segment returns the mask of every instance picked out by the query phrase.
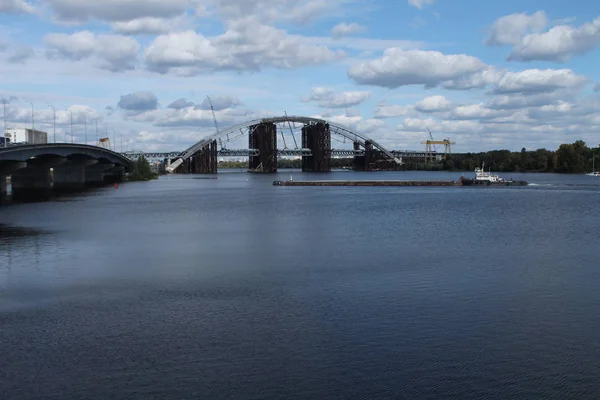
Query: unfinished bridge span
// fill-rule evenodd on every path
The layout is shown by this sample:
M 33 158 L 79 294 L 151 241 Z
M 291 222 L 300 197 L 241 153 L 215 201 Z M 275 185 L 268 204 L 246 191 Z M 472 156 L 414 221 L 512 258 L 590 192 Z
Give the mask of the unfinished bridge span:
M 302 170 L 308 172 L 327 172 L 331 170 L 331 156 L 343 155 L 354 156 L 354 170 L 371 170 L 380 168 L 384 163 L 388 169 L 402 165 L 402 157 L 388 150 L 370 138 L 344 126 L 316 118 L 286 115 L 285 116 L 259 119 L 246 122 L 209 135 L 179 154 L 173 162 L 169 162 L 166 168 L 167 172 L 208 173 L 217 173 L 217 156 L 227 154 L 245 156 L 249 156 L 249 172 L 277 172 L 277 156 L 293 155 L 302 157 Z M 244 136 L 248 137 L 248 149 L 227 150 L 222 143 Z M 352 149 L 337 150 L 332 148 L 332 136 L 346 139 L 353 145 Z M 289 130 L 292 134 L 294 149 L 288 148 L 282 132 Z M 291 124 L 301 124 L 301 140 L 297 141 Z M 284 149 L 278 149 L 278 132 L 282 136 Z

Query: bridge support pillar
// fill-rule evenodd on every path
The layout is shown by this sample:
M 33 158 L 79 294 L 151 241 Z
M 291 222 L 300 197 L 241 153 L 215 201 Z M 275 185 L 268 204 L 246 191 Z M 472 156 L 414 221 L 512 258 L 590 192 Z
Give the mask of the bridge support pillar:
M 211 173 L 217 173 L 217 156 L 218 152 L 217 147 L 217 141 L 213 140 L 192 156 L 191 168 L 191 172 L 194 173 L 206 174 Z
M 104 183 L 111 184 L 117 183 L 121 183 L 123 181 L 125 172 L 125 167 L 121 166 L 116 166 L 114 167 L 109 169 L 105 171 L 104 176 Z
M 7 183 L 8 177 L 12 172 L 27 167 L 27 162 L 5 161 L 0 163 L 0 198 L 6 197 L 8 193 L 7 189 L 8 187 Z
M 73 160 L 54 168 L 53 171 L 53 190 L 59 192 L 76 192 L 85 189 L 86 183 L 86 167 L 96 164 L 97 160 L 87 160 Z
M 249 157 L 249 172 L 261 172 L 272 173 L 277 172 L 277 129 L 275 123 L 268 123 L 263 123 L 257 124 L 249 127 L 249 149 L 258 149 L 258 155 Z
M 311 150 L 312 154 L 311 156 L 302 156 L 302 172 L 331 172 L 331 135 L 328 124 L 319 122 L 315 124 L 307 124 L 302 129 L 302 149 L 307 148 Z
M 114 167 L 114 164 L 104 164 L 98 163 L 85 168 L 85 183 L 86 187 L 97 187 L 105 185 L 104 175 L 105 177 L 105 171 L 109 169 Z
M 354 164 L 353 169 L 356 171 L 364 171 L 365 169 L 365 155 L 355 155 L 354 158 Z M 358 142 L 354 142 L 353 145 L 353 150 L 356 151 L 360 151 L 360 143 Z
M 51 197 L 52 187 L 52 179 L 50 171 L 50 167 L 55 167 L 66 162 L 65 158 L 54 156 L 49 156 L 30 160 L 26 163 L 26 167 L 15 170 L 11 175 L 11 179 L 12 197 L 13 201 L 29 201 L 46 200 Z
M 49 198 L 51 194 L 51 184 L 50 167 L 39 166 L 41 167 L 28 167 L 14 171 L 11 175 L 12 199 L 16 201 L 27 201 L 44 200 Z

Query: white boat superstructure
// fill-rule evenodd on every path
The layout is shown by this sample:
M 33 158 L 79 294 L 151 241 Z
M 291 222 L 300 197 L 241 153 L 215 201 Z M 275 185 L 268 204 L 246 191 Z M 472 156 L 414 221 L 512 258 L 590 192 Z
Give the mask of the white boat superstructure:
M 475 170 L 475 175 L 476 173 L 475 180 L 477 182 L 505 182 L 505 180 L 501 178 L 497 175 L 490 172 L 486 172 L 484 169 L 485 165 L 484 161 L 481 168 L 476 167 Z
M 593 161 L 592 172 L 588 173 L 587 173 L 584 175 L 591 176 L 600 177 L 600 173 L 599 171 L 595 171 L 595 157 L 593 157 L 592 160 Z

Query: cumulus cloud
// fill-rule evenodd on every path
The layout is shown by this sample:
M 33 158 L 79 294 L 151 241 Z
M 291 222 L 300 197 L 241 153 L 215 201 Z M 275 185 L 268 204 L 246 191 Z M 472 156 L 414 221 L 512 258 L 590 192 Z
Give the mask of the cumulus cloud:
M 366 27 L 363 26 L 357 23 L 353 23 L 347 24 L 349 23 L 342 22 L 332 28 L 331 32 L 332 36 L 337 38 L 354 34 L 366 31 Z
M 147 111 L 136 115 L 130 116 L 132 120 L 140 122 L 148 122 L 157 127 L 170 127 L 174 128 L 189 127 L 195 127 L 214 128 L 214 122 L 211 110 L 204 110 L 197 107 L 186 107 L 188 108 L 174 109 L 167 108 Z M 215 110 L 216 118 L 220 126 L 230 126 L 265 116 L 247 109 L 235 108 L 228 108 L 220 110 Z
M 347 3 L 351 3 L 353 0 L 330 0 L 326 1 L 320 0 L 255 0 L 251 1 L 239 0 L 216 0 L 214 8 L 219 16 L 226 20 L 233 20 L 248 17 L 248 16 L 259 17 L 264 23 L 287 22 L 299 24 L 304 24 L 309 23 L 323 16 L 332 14 L 331 12 L 343 6 Z
M 529 33 L 535 33 L 543 31 L 548 24 L 548 19 L 544 11 L 538 11 L 530 15 L 523 13 L 516 13 L 498 18 L 491 27 L 491 32 L 485 43 L 492 46 L 507 45 L 514 45 L 520 42 L 523 37 Z
M 119 34 L 130 35 L 149 35 L 166 33 L 174 29 L 180 28 L 183 22 L 181 18 L 166 18 L 146 17 L 144 18 L 140 18 L 127 21 L 116 22 L 111 25 L 112 29 Z
M 420 101 L 415 104 L 415 109 L 420 112 L 428 113 L 433 112 L 446 111 L 452 107 L 452 102 L 445 97 L 440 95 L 437 95 L 428 97 Z
M 331 88 L 317 87 L 312 88 L 311 95 L 303 99 L 305 101 L 314 101 L 318 102 L 319 107 L 328 108 L 343 108 L 352 107 L 358 105 L 369 98 L 371 95 L 371 91 L 349 91 L 337 93 Z
M 524 36 L 513 48 L 507 59 L 510 61 L 531 61 L 538 60 L 564 62 L 577 55 L 582 55 L 590 52 L 600 46 L 600 16 L 590 23 L 583 24 L 579 27 L 575 27 L 567 25 L 561 25 L 553 27 L 549 31 L 541 33 L 535 33 Z
M 236 97 L 230 96 L 210 96 L 210 103 L 208 99 L 209 98 L 205 98 L 202 103 L 198 104 L 195 108 L 202 110 L 211 110 L 211 103 L 214 110 L 217 111 L 233 108 L 242 104 L 240 100 Z
M 342 58 L 345 53 L 338 51 L 333 51 L 325 47 L 306 44 L 302 36 L 288 34 L 284 31 L 270 26 L 262 25 L 253 17 L 230 22 L 225 33 L 212 39 L 190 30 L 158 36 L 145 50 L 146 65 L 150 71 L 161 73 L 173 72 L 180 75 L 189 76 L 195 75 L 203 71 L 230 70 L 243 70 L 258 71 L 266 67 L 284 68 L 284 69 L 324 63 Z
M 408 4 L 413 6 L 419 9 L 422 9 L 424 6 L 433 4 L 436 1 L 434 0 L 408 0 Z
M 521 93 L 529 93 L 550 92 L 562 89 L 577 89 L 582 87 L 589 81 L 586 77 L 575 74 L 571 69 L 562 69 L 558 70 L 548 69 L 543 70 L 537 69 L 531 69 L 518 72 L 505 72 L 496 84 L 493 90 L 494 94 Z
M 168 104 L 167 108 L 178 109 L 186 108 L 187 107 L 191 107 L 195 106 L 195 103 L 191 101 L 188 101 L 184 98 L 180 98 Z
M 132 38 L 118 35 L 111 35 L 97 34 L 87 31 L 82 31 L 71 34 L 58 34 L 54 33 L 46 35 L 44 41 L 47 47 L 47 56 L 50 58 L 59 57 L 77 61 L 94 57 L 98 62 L 99 68 L 108 70 L 112 72 L 120 72 L 135 68 L 139 46 L 138 42 Z
M 123 22 L 147 17 L 160 18 L 167 18 L 179 16 L 192 6 L 193 0 L 171 0 L 167 1 L 159 0 L 104 0 L 100 1 L 80 0 L 47 0 L 54 13 L 55 18 L 62 22 L 81 24 L 94 19 L 116 22 L 120 21 Z
M 127 111 L 140 112 L 157 109 L 158 107 L 158 100 L 156 96 L 151 92 L 145 91 L 141 91 L 123 95 L 121 96 L 119 101 L 117 105 L 120 108 Z
M 30 2 L 23 0 L 0 0 L 0 13 L 15 14 L 25 13 L 32 14 L 36 12 L 35 8 Z
M 415 50 L 404 50 L 396 48 L 386 50 L 381 58 L 357 64 L 349 68 L 348 77 L 356 83 L 362 85 L 372 85 L 386 87 L 391 89 L 409 85 L 423 85 L 431 88 L 439 85 L 444 82 L 463 78 L 474 74 L 483 70 L 487 66 L 476 57 L 463 54 L 455 55 L 447 55 L 437 51 Z

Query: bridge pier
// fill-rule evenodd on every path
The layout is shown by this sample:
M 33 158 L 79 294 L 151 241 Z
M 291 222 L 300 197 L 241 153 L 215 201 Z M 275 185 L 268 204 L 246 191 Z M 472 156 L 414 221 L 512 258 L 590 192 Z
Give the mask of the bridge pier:
M 86 168 L 97 163 L 97 160 L 87 159 L 82 159 L 78 160 L 69 160 L 68 162 L 54 168 L 53 171 L 53 190 L 59 192 L 76 192 L 85 189 L 86 185 Z
M 97 187 L 105 185 L 105 181 L 104 178 L 106 170 L 113 168 L 116 164 L 108 163 L 98 163 L 93 165 L 86 167 L 85 172 L 85 183 L 86 187 Z
M 60 165 L 67 161 L 65 158 L 50 156 L 37 159 L 32 159 L 26 162 L 26 167 L 15 170 L 11 175 L 12 199 L 15 201 L 28 201 L 45 200 L 50 198 L 52 190 L 52 180 L 50 172 L 50 168 Z
M 213 140 L 199 151 L 192 156 L 191 168 L 191 172 L 194 173 L 206 174 L 211 173 L 217 173 L 217 156 L 218 152 L 217 147 L 217 141 Z
M 311 150 L 312 155 L 302 157 L 302 172 L 331 172 L 331 135 L 328 124 L 319 122 L 315 124 L 306 124 L 302 129 L 302 148 Z
M 249 157 L 249 172 L 259 172 L 272 173 L 277 172 L 277 131 L 276 124 L 264 122 L 249 127 L 249 149 L 258 149 L 258 155 Z
M 5 197 L 8 195 L 7 188 L 7 180 L 9 175 L 14 171 L 27 167 L 27 162 L 9 161 L 4 161 L 0 163 L 0 198 Z
M 109 184 L 120 183 L 123 181 L 125 172 L 125 168 L 122 166 L 116 166 L 114 167 L 109 169 L 105 171 L 103 181 L 104 179 L 104 183 Z

